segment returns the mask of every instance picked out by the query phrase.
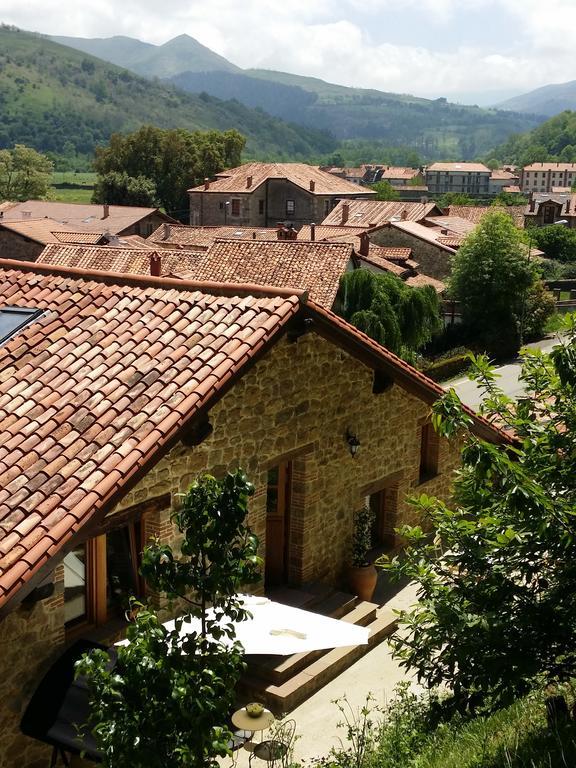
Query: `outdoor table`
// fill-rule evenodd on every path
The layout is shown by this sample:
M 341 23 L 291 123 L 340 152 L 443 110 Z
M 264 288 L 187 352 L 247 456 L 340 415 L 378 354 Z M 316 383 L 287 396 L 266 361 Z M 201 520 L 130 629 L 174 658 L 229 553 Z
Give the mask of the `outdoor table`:
M 253 735 L 257 732 L 261 732 L 269 728 L 274 723 L 275 718 L 272 712 L 266 709 L 257 717 L 250 716 L 247 712 L 245 707 L 234 712 L 230 718 L 234 726 L 241 730 L 250 731 Z M 254 748 L 251 741 L 247 741 L 243 747 L 250 751 Z

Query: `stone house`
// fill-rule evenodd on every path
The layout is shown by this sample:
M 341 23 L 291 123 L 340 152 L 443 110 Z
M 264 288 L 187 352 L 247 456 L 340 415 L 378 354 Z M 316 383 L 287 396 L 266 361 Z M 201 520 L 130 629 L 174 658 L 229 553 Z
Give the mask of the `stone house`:
M 371 234 L 371 240 L 377 244 L 388 247 L 402 247 L 411 249 L 412 257 L 418 264 L 418 268 L 421 273 L 437 280 L 442 281 L 449 276 L 451 269 L 451 261 L 462 238 L 446 229 L 430 226 L 426 226 L 420 222 L 407 220 L 403 221 L 392 221 Z
M 0 219 L 0 257 L 13 258 L 24 261 L 36 261 L 46 246 L 50 244 L 64 244 L 68 243 L 94 245 L 104 242 L 104 236 L 100 233 L 84 231 L 63 231 L 63 225 L 52 219 L 44 218 L 42 219 L 29 219 L 14 221 Z
M 576 194 L 569 193 L 543 194 L 532 193 L 530 201 L 524 212 L 524 221 L 526 227 L 535 226 L 540 227 L 560 223 L 570 228 L 576 228 Z
M 291 223 L 295 226 L 321 221 L 328 214 L 341 198 L 373 198 L 376 193 L 315 167 L 300 163 L 249 163 L 239 167 L 221 172 L 212 180 L 208 179 L 201 186 L 188 190 L 190 199 L 190 224 L 194 226 L 202 225 L 268 227 L 284 222 Z
M 394 527 L 415 517 L 405 497 L 417 491 L 448 497 L 451 471 L 458 465 L 458 445 L 438 440 L 429 425 L 429 405 L 443 393 L 438 385 L 308 298 L 306 292 L 108 273 L 5 260 L 0 262 L 0 582 L 0 768 L 36 768 L 47 763 L 48 748 L 19 733 L 21 713 L 44 672 L 70 641 L 81 635 L 110 642 L 122 629 L 122 595 L 144 591 L 137 572 L 138 551 L 151 535 L 176 544 L 171 517 L 178 496 L 201 471 L 218 475 L 241 465 L 256 486 L 248 520 L 260 539 L 264 560 L 263 588 L 319 582 L 341 585 L 350 547 L 353 513 L 369 501 L 377 513 L 375 543 L 387 548 L 396 545 Z M 493 442 L 506 442 L 506 436 L 472 413 L 474 431 Z M 347 439 L 352 432 L 361 444 L 353 459 Z

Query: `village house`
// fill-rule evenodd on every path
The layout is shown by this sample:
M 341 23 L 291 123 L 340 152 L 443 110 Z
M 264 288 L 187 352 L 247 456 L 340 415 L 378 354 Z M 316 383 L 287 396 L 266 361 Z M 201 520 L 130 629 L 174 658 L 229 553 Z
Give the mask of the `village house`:
M 321 223 L 324 226 L 341 226 L 371 229 L 385 225 L 392 220 L 420 221 L 428 216 L 442 215 L 443 211 L 433 202 L 414 202 L 363 200 L 340 201 Z
M 576 181 L 576 163 L 540 162 L 528 165 L 523 168 L 520 173 L 520 187 L 523 193 L 551 193 L 554 188 L 564 187 L 570 189 Z
M 425 171 L 425 182 L 431 195 L 436 195 L 450 193 L 458 193 L 473 196 L 488 196 L 490 192 L 490 183 L 491 171 L 484 164 L 467 162 L 457 163 L 452 162 L 444 163 L 439 162 L 428 166 Z
M 375 196 L 375 192 L 365 189 L 315 167 L 300 163 L 248 163 L 237 168 L 225 170 L 212 179 L 206 179 L 204 184 L 188 191 L 190 199 L 190 225 L 210 225 L 266 227 L 273 226 L 278 222 L 292 223 L 297 229 L 302 224 L 321 221 L 341 198 L 370 198 Z
M 97 232 L 66 230 L 65 225 L 50 218 L 43 218 L 39 219 L 26 219 L 13 221 L 0 219 L 0 258 L 5 257 L 14 258 L 24 261 L 36 261 L 47 244 L 67 244 L 65 243 L 96 245 L 105 242 L 104 235 Z
M 535 226 L 540 227 L 560 223 L 570 228 L 576 227 L 576 194 L 569 192 L 552 194 L 544 193 L 531 193 L 529 204 L 524 208 L 524 219 L 526 227 Z
M 220 475 L 241 465 L 257 488 L 247 518 L 260 540 L 264 562 L 262 590 L 287 585 L 298 589 L 311 582 L 344 585 L 354 513 L 369 502 L 376 513 L 375 542 L 386 549 L 397 545 L 394 529 L 417 514 L 405 498 L 420 491 L 446 498 L 459 457 L 458 444 L 438 439 L 430 425 L 430 406 L 443 392 L 437 384 L 313 301 L 302 291 L 117 274 L 3 260 L 0 287 L 0 622 L 0 692 L 0 768 L 33 768 L 47 763 L 49 749 L 19 732 L 21 714 L 46 669 L 73 639 L 82 636 L 109 641 L 121 632 L 126 594 L 144 594 L 137 572 L 138 551 L 152 534 L 173 545 L 177 539 L 171 516 L 179 496 L 201 471 Z M 506 435 L 470 412 L 474 431 L 491 442 L 506 442 Z
M 493 195 L 497 195 L 510 189 L 510 187 L 517 188 L 519 181 L 519 175 L 503 169 L 491 170 L 489 181 L 489 194 Z

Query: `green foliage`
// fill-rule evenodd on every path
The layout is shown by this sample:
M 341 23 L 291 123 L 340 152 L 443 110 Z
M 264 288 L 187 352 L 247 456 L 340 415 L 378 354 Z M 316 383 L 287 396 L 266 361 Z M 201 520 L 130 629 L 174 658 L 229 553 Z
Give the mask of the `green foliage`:
M 92 203 L 105 203 L 119 205 L 125 205 L 149 207 L 156 207 L 158 203 L 156 197 L 156 188 L 153 181 L 143 176 L 132 177 L 126 173 L 110 172 L 99 177 L 94 188 Z
M 396 353 L 401 353 L 405 350 L 416 350 L 426 343 L 441 327 L 438 296 L 431 286 L 420 288 L 411 288 L 394 275 L 373 273 L 368 270 L 359 269 L 347 273 L 341 278 L 337 301 L 342 316 L 379 343 Z
M 554 315 L 556 308 L 553 295 L 546 289 L 542 280 L 538 279 L 533 284 L 528 291 L 526 299 L 522 337 L 524 341 L 530 341 L 540 339 L 544 335 L 549 319 Z
M 241 646 L 234 641 L 234 627 L 223 619 L 243 620 L 249 615 L 236 596 L 241 586 L 259 579 L 260 559 L 256 556 L 257 540 L 244 524 L 249 497 L 254 489 L 239 470 L 220 481 L 206 474 L 191 486 L 174 518 L 182 534 L 181 558 L 177 559 L 169 546 L 155 542 L 143 552 L 141 572 L 153 589 L 187 601 L 188 613 L 176 620 L 173 631 L 162 625 L 153 611 L 140 605 L 133 624 L 128 629 L 129 645 L 117 647 L 118 657 L 113 669 L 105 652 L 95 652 L 85 656 L 78 666 L 78 673 L 86 676 L 90 691 L 91 727 L 103 755 L 103 765 L 107 768 L 166 768 L 217 768 L 216 758 L 227 755 L 230 733 L 226 725 L 235 696 L 234 687 L 244 667 Z M 180 632 L 193 617 L 200 620 L 201 631 L 189 631 L 181 638 Z
M 352 566 L 357 567 L 362 567 L 370 564 L 368 557 L 368 552 L 372 546 L 372 528 L 374 521 L 374 513 L 369 506 L 364 506 L 355 513 L 354 519 L 352 545 Z
M 31 148 L 17 143 L 13 149 L 0 150 L 0 200 L 25 201 L 29 199 L 38 199 L 46 197 L 50 186 L 53 165 L 49 159 Z
M 371 189 L 377 192 L 375 199 L 385 201 L 394 201 L 400 199 L 400 195 L 392 186 L 390 182 L 383 180 L 370 185 Z
M 113 173 L 134 179 L 143 177 L 153 185 L 160 201 L 168 214 L 185 215 L 188 210 L 187 189 L 198 184 L 206 177 L 211 177 L 226 167 L 240 165 L 242 152 L 246 140 L 234 129 L 221 133 L 217 131 L 201 132 L 190 132 L 182 129 L 166 130 L 148 125 L 129 135 L 113 134 L 107 147 L 97 148 L 94 166 L 100 177 Z
M 541 250 L 546 254 L 546 257 L 560 262 L 576 262 L 576 232 L 560 224 L 555 224 L 550 226 L 540 227 L 531 227 L 528 232 L 530 240 Z
M 526 205 L 529 201 L 523 194 L 519 193 L 507 192 L 502 191 L 492 200 L 491 205 L 497 207 Z
M 474 359 L 474 376 L 484 394 L 483 415 L 503 425 L 516 440 L 505 449 L 465 432 L 467 416 L 453 391 L 434 405 L 434 424 L 443 436 L 465 435 L 461 467 L 455 478 L 453 506 L 423 495 L 413 503 L 435 534 L 427 537 L 420 527 L 404 527 L 400 533 L 409 542 L 403 558 L 380 563 L 395 577 L 407 578 L 418 583 L 418 607 L 400 614 L 401 631 L 393 640 L 394 654 L 428 686 L 446 685 L 451 693 L 450 704 L 461 711 L 502 707 L 530 689 L 539 677 L 551 682 L 567 680 L 576 673 L 576 538 L 573 519 L 576 500 L 576 455 L 573 436 L 576 428 L 576 327 L 570 328 L 568 340 L 557 346 L 549 356 L 536 352 L 525 356 L 521 373 L 527 394 L 514 402 L 500 392 L 486 358 Z
M 449 192 L 442 195 L 438 200 L 438 206 L 443 209 L 453 206 L 473 206 L 477 205 L 477 201 L 465 193 Z
M 523 166 L 536 162 L 576 162 L 576 112 L 567 110 L 553 117 L 527 133 L 514 134 L 503 144 L 495 149 L 493 153 L 501 162 L 512 163 Z
M 521 346 L 523 328 L 529 322 L 527 296 L 536 278 L 535 266 L 528 258 L 527 247 L 520 232 L 506 213 L 495 211 L 485 215 L 478 226 L 465 240 L 453 259 L 449 290 L 452 297 L 459 301 L 463 320 L 475 341 L 493 356 L 502 356 L 516 353 Z

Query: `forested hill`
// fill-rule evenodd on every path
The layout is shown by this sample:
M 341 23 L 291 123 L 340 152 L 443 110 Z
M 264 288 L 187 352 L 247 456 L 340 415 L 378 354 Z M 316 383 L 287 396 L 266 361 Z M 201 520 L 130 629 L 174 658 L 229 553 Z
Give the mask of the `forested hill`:
M 329 83 L 317 78 L 299 76 L 276 71 L 240 69 L 187 35 L 182 35 L 158 47 L 125 36 L 105 39 L 57 38 L 69 45 L 94 54 L 147 76 L 166 78 L 188 92 L 198 94 L 204 92 L 221 99 L 235 99 L 252 108 L 260 108 L 272 115 L 315 130 L 328 130 L 339 139 L 359 142 L 366 140 L 388 147 L 411 147 L 426 161 L 441 159 L 474 159 L 506 139 L 511 133 L 529 130 L 541 122 L 543 118 L 516 113 L 448 103 L 446 99 L 433 100 L 369 89 L 353 88 Z
M 511 137 L 503 144 L 497 147 L 489 155 L 502 162 L 511 163 L 522 166 L 535 162 L 576 162 L 576 111 L 565 111 L 547 121 L 532 131 Z
M 248 138 L 247 154 L 260 159 L 304 159 L 334 150 L 335 142 L 329 135 L 287 123 L 234 101 L 225 102 L 207 95 L 190 95 L 170 85 L 148 80 L 82 52 L 56 43 L 44 37 L 2 26 L 0 30 L 0 148 L 23 143 L 45 152 L 91 156 L 96 145 L 107 143 L 112 132 L 133 130 L 146 123 L 166 128 L 181 127 L 189 130 L 226 129 L 235 128 Z

